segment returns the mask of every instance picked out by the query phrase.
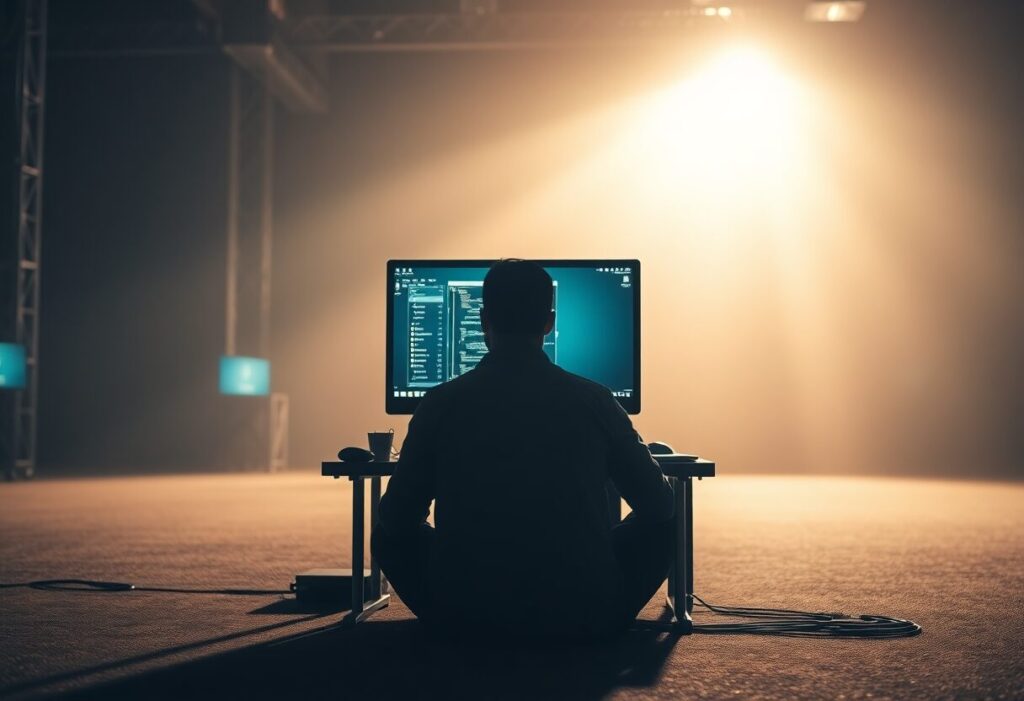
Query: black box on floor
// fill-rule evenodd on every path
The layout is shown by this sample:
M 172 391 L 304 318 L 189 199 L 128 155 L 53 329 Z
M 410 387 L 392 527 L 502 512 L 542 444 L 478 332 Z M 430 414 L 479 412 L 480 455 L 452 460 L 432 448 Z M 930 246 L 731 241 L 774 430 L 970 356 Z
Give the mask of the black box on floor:
M 352 608 L 352 569 L 343 569 L 323 568 L 310 570 L 297 574 L 290 588 L 295 592 L 297 601 L 301 603 L 331 604 L 342 605 L 347 608 Z M 364 601 L 371 597 L 371 581 L 369 576 L 364 576 L 363 583 L 363 595 Z

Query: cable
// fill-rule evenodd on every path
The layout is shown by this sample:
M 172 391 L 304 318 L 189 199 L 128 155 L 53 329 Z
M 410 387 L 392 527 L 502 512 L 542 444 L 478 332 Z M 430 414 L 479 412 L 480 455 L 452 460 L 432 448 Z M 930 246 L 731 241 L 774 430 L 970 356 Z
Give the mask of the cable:
M 788 609 L 716 605 L 710 604 L 698 596 L 692 595 L 695 605 L 714 615 L 759 619 L 753 622 L 707 623 L 694 623 L 691 630 L 695 633 L 708 634 L 746 634 L 797 637 L 884 638 L 912 637 L 921 633 L 923 628 L 912 621 L 880 615 L 866 615 L 852 616 L 838 612 L 813 612 Z M 645 626 L 652 624 L 661 630 L 672 630 L 671 624 L 664 625 L 651 621 L 642 621 Z
M 131 583 L 76 579 L 54 579 L 12 584 L 1 584 L 0 588 L 9 588 L 22 587 L 40 590 L 61 591 L 89 591 L 105 593 L 133 591 L 167 593 L 204 594 L 248 596 L 267 596 L 291 594 L 291 590 L 253 589 L 246 589 L 224 588 L 220 589 L 156 587 L 137 586 Z
M 714 615 L 739 618 L 758 619 L 752 622 L 694 623 L 691 631 L 702 634 L 745 634 L 799 637 L 887 638 L 911 637 L 922 633 L 922 627 L 909 620 L 877 615 L 852 616 L 839 612 L 814 612 L 789 609 L 718 605 L 710 604 L 697 595 L 691 595 L 695 605 Z M 75 579 L 53 579 L 19 583 L 0 583 L 0 588 L 15 588 L 19 587 L 55 591 L 88 591 L 106 593 L 135 591 L 146 592 L 248 596 L 279 596 L 294 593 L 290 590 L 261 589 L 145 587 L 123 582 Z M 673 630 L 672 624 L 638 619 L 639 626 L 667 631 Z

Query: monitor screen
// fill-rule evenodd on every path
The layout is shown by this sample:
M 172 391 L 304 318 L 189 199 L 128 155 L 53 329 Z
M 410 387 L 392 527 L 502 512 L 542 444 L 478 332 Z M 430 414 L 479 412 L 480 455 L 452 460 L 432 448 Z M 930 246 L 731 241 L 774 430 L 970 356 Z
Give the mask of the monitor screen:
M 387 322 L 386 409 L 389 414 L 412 414 L 425 391 L 473 369 L 487 351 L 479 318 L 483 280 L 494 260 L 431 261 L 421 260 L 391 260 L 387 269 Z M 607 386 L 628 413 L 640 412 L 640 265 L 638 260 L 537 260 L 550 274 L 554 282 L 555 327 L 544 340 L 544 349 L 552 361 L 566 370 Z

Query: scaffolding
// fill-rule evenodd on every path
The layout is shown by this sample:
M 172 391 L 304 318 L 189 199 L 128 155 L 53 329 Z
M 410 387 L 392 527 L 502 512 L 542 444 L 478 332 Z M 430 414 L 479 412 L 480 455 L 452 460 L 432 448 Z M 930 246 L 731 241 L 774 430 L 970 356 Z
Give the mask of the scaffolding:
M 20 7 L 21 33 L 17 54 L 16 95 L 18 146 L 16 182 L 16 249 L 8 270 L 11 280 L 5 281 L 13 291 L 13 321 L 4 332 L 5 339 L 23 347 L 25 355 L 25 385 L 8 398 L 3 437 L 5 477 L 9 479 L 34 476 L 37 454 L 37 438 L 41 251 L 47 25 L 47 0 L 22 0 Z M 11 319 L 11 304 L 6 304 L 5 317 Z
M 262 81 L 241 68 L 236 62 L 229 66 L 228 174 L 226 232 L 225 355 L 252 355 L 269 359 L 271 355 L 271 286 L 273 242 L 273 206 L 274 98 L 269 81 Z M 241 458 L 242 466 L 276 470 L 286 467 L 288 458 L 288 396 L 280 392 L 255 400 L 261 402 L 252 415 L 243 417 L 241 432 L 236 437 L 240 444 L 233 453 Z M 249 446 L 262 444 L 265 440 L 266 452 L 249 450 Z

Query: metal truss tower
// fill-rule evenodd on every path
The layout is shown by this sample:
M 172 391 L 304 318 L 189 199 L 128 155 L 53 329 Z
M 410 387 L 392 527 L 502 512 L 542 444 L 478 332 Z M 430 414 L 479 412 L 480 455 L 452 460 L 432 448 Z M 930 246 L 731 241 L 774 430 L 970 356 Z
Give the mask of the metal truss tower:
M 228 191 L 226 240 L 225 355 L 253 355 L 268 359 L 271 354 L 271 285 L 273 230 L 273 209 L 274 97 L 267 82 L 259 80 L 232 62 L 230 68 L 228 151 Z M 274 470 L 287 466 L 288 397 L 276 392 L 255 413 L 250 430 L 242 430 L 240 454 L 246 467 L 264 467 Z M 266 440 L 266 453 L 262 449 L 252 450 L 250 436 L 257 436 L 257 445 Z
M 19 141 L 16 181 L 16 248 L 11 260 L 10 280 L 5 280 L 13 290 L 13 304 L 5 303 L 4 318 L 12 321 L 5 330 L 6 339 L 24 347 L 26 364 L 25 387 L 14 392 L 13 407 L 8 403 L 2 434 L 5 475 L 8 479 L 34 476 L 37 450 L 38 355 L 40 299 L 43 163 L 47 37 L 47 0 L 23 0 L 20 7 L 22 24 L 16 80 L 16 100 Z
M 270 349 L 270 312 L 271 294 L 273 129 L 274 104 L 267 86 L 241 70 L 235 63 L 230 68 L 230 90 L 228 151 L 227 251 L 225 329 L 225 350 L 227 355 L 246 354 L 267 357 Z

